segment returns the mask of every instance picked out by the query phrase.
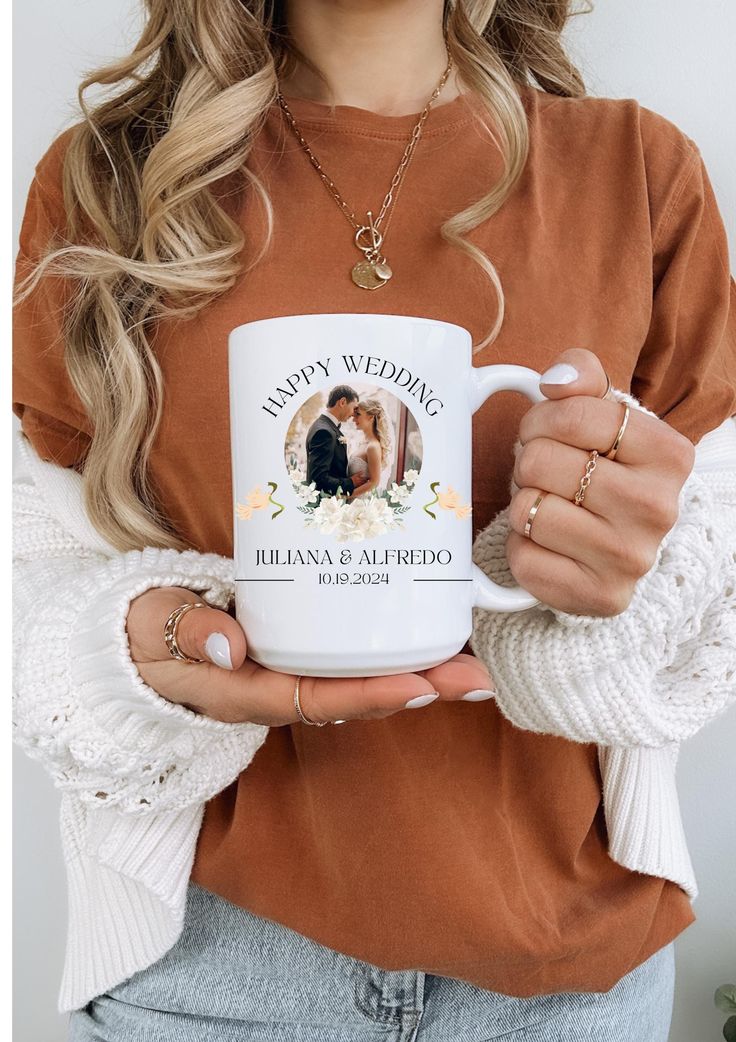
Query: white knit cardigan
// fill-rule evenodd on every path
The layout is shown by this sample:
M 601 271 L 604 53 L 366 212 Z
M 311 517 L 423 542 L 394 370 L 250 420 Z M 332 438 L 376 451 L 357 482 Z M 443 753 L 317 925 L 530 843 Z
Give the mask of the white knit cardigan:
M 14 739 L 49 771 L 62 796 L 60 824 L 69 895 L 66 958 L 57 1007 L 69 1012 L 159 959 L 176 941 L 182 929 L 188 883 L 205 803 L 245 770 L 268 735 L 266 725 L 221 723 L 166 700 L 143 681 L 130 656 L 124 622 L 130 600 L 152 586 L 183 585 L 213 604 L 225 608 L 233 593 L 233 560 L 216 554 L 151 548 L 120 553 L 94 529 L 83 507 L 82 478 L 75 470 L 42 460 L 21 430 L 17 431 L 21 459 L 14 478 Z M 675 779 L 678 743 L 723 710 L 734 697 L 736 661 L 736 426 L 731 418 L 698 444 L 696 467 L 683 489 L 679 519 L 662 543 L 655 566 L 638 583 L 632 603 L 622 615 L 609 618 L 576 617 L 541 605 L 516 614 L 476 612 L 473 646 L 490 667 L 501 711 L 520 727 L 598 743 L 610 856 L 628 868 L 674 880 L 694 899 L 697 889 L 680 819 Z M 501 583 L 512 581 L 503 556 L 509 509 L 500 513 L 475 541 L 475 560 Z

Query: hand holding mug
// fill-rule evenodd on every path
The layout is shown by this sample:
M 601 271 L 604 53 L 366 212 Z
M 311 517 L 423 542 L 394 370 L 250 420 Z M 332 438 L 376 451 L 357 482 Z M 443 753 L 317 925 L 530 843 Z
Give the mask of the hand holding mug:
M 510 528 L 506 551 L 509 568 L 518 582 L 545 603 L 565 612 L 597 616 L 614 616 L 624 611 L 630 603 L 637 580 L 651 570 L 662 539 L 677 521 L 679 493 L 694 465 L 695 453 L 691 442 L 664 421 L 633 409 L 614 459 L 604 458 L 619 431 L 624 406 L 605 397 L 606 375 L 598 357 L 586 349 L 573 348 L 562 352 L 539 383 L 547 400 L 533 404 L 520 420 L 519 437 L 522 447 L 515 461 L 514 479 L 519 488 L 512 498 L 509 514 Z M 593 449 L 599 452 L 581 510 L 573 501 Z M 523 535 L 531 509 L 541 492 L 546 493 L 533 518 L 529 536 Z
M 472 417 L 496 392 L 516 390 L 535 402 L 543 401 L 538 371 L 516 364 L 474 366 L 471 334 L 461 326 L 415 316 L 334 313 L 285 316 L 241 324 L 229 334 L 230 423 L 232 455 L 236 616 L 248 637 L 249 657 L 272 670 L 315 678 L 419 674 L 455 658 L 472 634 L 472 609 L 521 611 L 539 602 L 526 588 L 498 585 L 472 561 Z M 346 496 L 336 492 L 349 486 L 350 475 L 367 469 L 371 477 Z M 491 450 L 486 465 L 498 465 Z M 352 418 L 357 429 L 341 427 Z
M 143 681 L 168 700 L 223 722 L 250 722 L 274 727 L 298 722 L 293 701 L 296 676 L 269 670 L 247 657 L 247 640 L 239 623 L 228 613 L 205 603 L 190 589 L 175 587 L 151 588 L 131 601 L 126 622 L 130 655 Z M 472 692 L 472 701 L 489 696 L 493 686 L 485 667 L 472 655 L 458 654 L 451 660 L 421 673 L 365 678 L 335 678 L 303 677 L 300 684 L 300 704 L 305 715 L 312 721 L 327 722 L 383 718 L 407 708 L 418 708 L 437 699 L 455 701 Z M 204 606 L 185 612 L 176 628 L 177 645 L 188 657 L 209 659 L 195 664 L 173 659 L 164 639 L 164 625 L 171 611 L 185 602 L 201 602 Z

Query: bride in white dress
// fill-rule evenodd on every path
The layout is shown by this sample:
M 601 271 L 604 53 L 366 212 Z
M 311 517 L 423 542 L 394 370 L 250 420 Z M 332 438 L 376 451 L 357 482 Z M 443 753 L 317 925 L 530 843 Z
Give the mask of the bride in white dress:
M 386 488 L 391 469 L 393 440 L 390 421 L 380 401 L 374 398 L 367 398 L 356 403 L 353 415 L 354 424 L 364 435 L 365 443 L 358 452 L 351 455 L 348 460 L 348 475 L 363 474 L 366 481 L 355 488 L 348 500 L 365 495 L 376 489 L 381 490 Z

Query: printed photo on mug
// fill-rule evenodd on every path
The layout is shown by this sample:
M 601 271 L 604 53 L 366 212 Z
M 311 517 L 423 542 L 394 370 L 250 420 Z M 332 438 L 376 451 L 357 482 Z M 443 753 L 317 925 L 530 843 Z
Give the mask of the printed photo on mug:
M 297 496 L 306 527 L 333 534 L 338 541 L 371 538 L 400 527 L 420 475 L 422 463 L 422 438 L 416 419 L 406 404 L 384 387 L 354 381 L 334 384 L 311 396 L 295 413 L 287 430 L 284 452 L 289 479 Z

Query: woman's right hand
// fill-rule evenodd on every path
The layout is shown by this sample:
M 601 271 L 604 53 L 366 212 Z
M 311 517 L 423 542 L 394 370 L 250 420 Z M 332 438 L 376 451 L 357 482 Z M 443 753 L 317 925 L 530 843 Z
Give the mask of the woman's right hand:
M 247 642 L 240 624 L 229 613 L 209 605 L 193 591 L 178 587 L 156 587 L 145 591 L 130 602 L 126 624 L 131 657 L 145 683 L 166 699 L 223 722 L 250 722 L 275 727 L 299 721 L 293 700 L 296 675 L 273 672 L 247 657 Z M 364 678 L 325 678 L 303 677 L 300 686 L 300 704 L 305 715 L 316 723 L 383 718 L 407 708 L 407 701 L 433 693 L 446 700 L 459 700 L 467 691 L 494 690 L 484 665 L 472 655 L 462 654 L 421 673 Z M 164 626 L 171 611 L 185 601 L 202 602 L 206 606 L 184 613 L 177 627 L 177 642 L 183 653 L 195 658 L 210 659 L 197 665 L 172 658 L 164 640 Z

